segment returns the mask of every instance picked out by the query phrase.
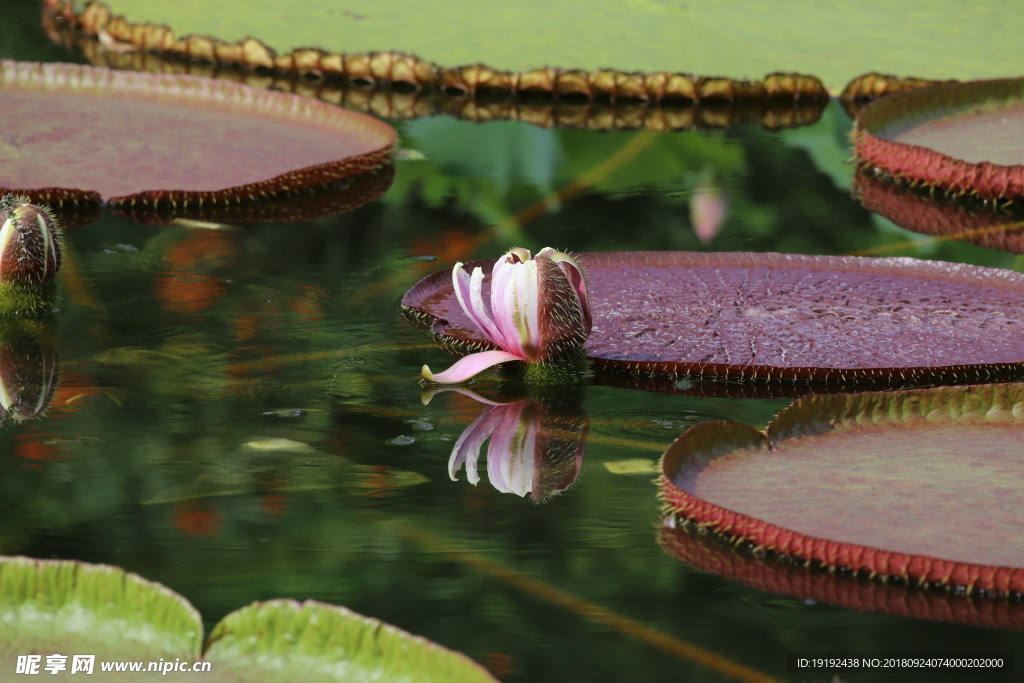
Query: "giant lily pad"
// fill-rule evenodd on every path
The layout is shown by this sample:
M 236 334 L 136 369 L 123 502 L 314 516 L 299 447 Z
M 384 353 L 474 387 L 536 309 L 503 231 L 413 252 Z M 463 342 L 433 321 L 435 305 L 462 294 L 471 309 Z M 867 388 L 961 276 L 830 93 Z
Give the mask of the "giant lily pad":
M 202 646 L 203 625 L 199 614 L 183 597 L 162 586 L 115 567 L 70 561 L 48 561 L 17 557 L 0 557 L 0 660 L 13 667 L 18 656 L 64 654 L 64 670 L 46 671 L 47 657 L 36 659 L 37 673 L 67 677 L 79 674 L 96 676 L 89 680 L 123 680 L 124 672 L 104 672 L 104 662 L 129 660 L 188 664 L 203 659 L 208 667 L 200 675 L 186 680 L 239 681 L 382 682 L 495 683 L 495 679 L 469 658 L 389 625 L 337 606 L 309 601 L 275 600 L 251 605 L 226 615 L 213 629 L 205 650 Z M 91 670 L 73 670 L 72 654 L 95 654 Z
M 48 561 L 17 557 L 0 557 L 0 662 L 13 663 L 15 656 L 34 652 L 57 653 L 93 653 L 99 658 L 124 659 L 150 659 L 197 658 L 202 640 L 202 621 L 197 611 L 181 596 L 160 585 L 115 567 L 67 561 Z
M 661 485 L 665 503 L 675 515 L 722 534 L 788 556 L 831 567 L 971 592 L 978 590 L 1016 596 L 1024 595 L 1024 491 L 1019 484 L 1024 471 L 1024 384 L 1012 384 L 804 398 L 781 412 L 763 433 L 739 422 L 706 422 L 694 426 L 677 439 L 663 456 Z
M 714 534 L 701 533 L 696 527 L 687 525 L 678 527 L 662 526 L 657 540 L 665 551 L 683 563 L 762 591 L 790 596 L 799 600 L 830 603 L 861 612 L 873 613 L 1013 631 L 1024 631 L 1024 603 L 1005 600 L 976 599 L 944 591 L 926 590 L 894 582 L 866 581 L 840 573 L 805 567 L 803 563 L 772 553 L 761 553 L 744 546 L 739 547 Z
M 585 348 L 595 369 L 676 378 L 687 377 L 750 383 L 828 383 L 904 385 L 912 383 L 986 381 L 1024 377 L 1024 275 L 1010 271 L 904 258 L 882 259 L 749 253 L 609 252 L 578 255 L 586 268 L 595 325 Z M 442 345 L 456 353 L 492 348 L 460 308 L 453 289 L 450 269 L 427 276 L 406 293 L 402 301 L 404 313 L 414 323 L 428 328 Z M 466 264 L 490 272 L 493 260 Z M 489 280 L 484 282 L 484 299 L 488 300 Z
M 902 77 L 891 74 L 869 73 L 858 77 L 849 82 L 840 97 L 843 106 L 851 118 L 855 118 L 861 108 L 871 101 L 883 96 L 944 82 L 952 83 L 957 81 L 943 81 L 913 77 Z
M 1013 211 L 984 206 L 971 206 L 942 197 L 933 197 L 867 173 L 856 173 L 853 193 L 866 208 L 886 218 L 902 228 L 927 235 L 963 241 L 983 247 L 1018 254 L 1024 253 L 1024 213 L 1017 206 Z
M 1024 71 L 1012 28 L 1021 24 L 1018 12 L 997 0 L 978 0 L 966 14 L 953 0 L 938 1 L 926 5 L 873 0 L 855 3 L 764 3 L 742 0 L 695 5 L 677 0 L 655 3 L 622 3 L 615 0 L 593 0 L 583 9 L 573 0 L 522 0 L 511 5 L 460 0 L 446 3 L 442 12 L 435 5 L 413 0 L 379 0 L 340 7 L 331 0 L 304 1 L 301 10 L 274 0 L 247 3 L 243 8 L 227 0 L 198 3 L 169 3 L 156 0 L 95 0 L 86 7 L 72 0 L 47 0 L 49 5 L 95 32 L 105 31 L 117 41 L 189 56 L 248 65 L 427 83 L 500 86 L 511 81 L 553 91 L 612 93 L 639 85 L 642 92 L 657 93 L 666 83 L 659 77 L 679 70 L 719 76 L 718 86 L 773 71 L 798 71 L 817 75 L 835 92 L 854 76 L 871 71 L 897 71 L 935 78 L 987 78 Z M 483 62 L 487 68 L 458 68 Z
M 942 83 L 898 93 L 870 103 L 861 110 L 856 121 L 854 137 L 857 156 L 860 164 L 916 185 L 923 185 L 955 195 L 970 195 L 989 200 L 1024 200 L 1024 91 L 1024 78 L 958 83 Z
M 182 76 L 161 76 L 66 64 L 38 64 L 4 61 L 0 63 L 0 103 L 5 113 L 0 128 L 4 142 L 0 149 L 0 192 L 17 192 L 48 203 L 105 201 L 131 211 L 150 208 L 254 202 L 273 196 L 334 183 L 377 168 L 389 159 L 396 132 L 390 126 L 373 118 L 288 94 L 258 90 L 240 84 Z
M 464 92 L 450 89 L 393 89 L 384 84 L 374 86 L 345 79 L 312 79 L 293 72 L 284 72 L 273 76 L 214 63 L 189 61 L 159 53 L 144 51 L 111 52 L 95 37 L 74 30 L 74 26 L 49 16 L 48 32 L 55 41 L 70 48 L 78 48 L 91 63 L 98 66 L 155 73 L 182 73 L 230 80 L 257 87 L 275 89 L 321 100 L 391 120 L 408 120 L 442 114 L 476 122 L 515 120 L 543 127 L 614 131 L 641 129 L 661 132 L 758 124 L 773 130 L 811 125 L 819 119 L 828 103 L 827 99 L 782 100 L 776 99 L 747 100 L 667 101 L 662 102 L 623 100 L 615 101 L 545 98 L 467 97 Z
M 188 205 L 162 203 L 155 205 L 121 203 L 112 212 L 140 222 L 156 225 L 167 225 L 181 219 L 234 224 L 267 223 L 292 223 L 312 221 L 353 211 L 382 197 L 391 188 L 396 170 L 392 163 L 375 170 L 325 186 L 302 191 L 295 191 L 241 203 L 192 203 Z
M 445 683 L 496 682 L 484 669 L 463 655 L 446 649 L 375 619 L 368 618 L 341 607 L 310 601 L 273 600 L 248 606 L 226 616 L 212 631 L 205 657 L 220 671 L 239 680 L 328 682 L 341 681 L 348 683 L 392 682 Z

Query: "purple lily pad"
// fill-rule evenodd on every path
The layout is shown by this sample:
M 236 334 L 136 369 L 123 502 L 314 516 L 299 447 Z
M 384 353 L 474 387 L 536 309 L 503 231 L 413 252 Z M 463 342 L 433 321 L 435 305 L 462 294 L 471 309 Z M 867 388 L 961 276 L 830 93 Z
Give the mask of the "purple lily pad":
M 585 348 L 595 369 L 669 378 L 690 377 L 760 384 L 789 383 L 875 384 L 904 386 L 922 383 L 1012 380 L 1024 376 L 1024 275 L 1005 270 L 904 258 L 871 259 L 867 258 L 744 253 L 636 252 L 604 252 L 578 255 L 586 269 L 595 325 Z M 459 307 L 451 282 L 450 269 L 421 279 L 401 300 L 407 320 L 430 329 L 441 345 L 457 354 L 496 348 L 482 337 Z M 493 260 L 469 263 L 489 273 Z
M 679 517 L 756 546 L 826 566 L 969 591 L 978 589 L 1004 595 L 1024 595 L 1024 490 L 1018 485 L 1024 470 L 1024 383 L 802 398 L 780 413 L 763 433 L 740 422 L 703 422 L 689 429 L 670 446 L 663 457 L 661 485 L 666 506 Z
M 140 74 L 72 64 L 40 64 L 0 61 L 0 105 L 5 113 L 0 128 L 5 144 L 0 147 L 0 191 L 27 195 L 34 200 L 74 203 L 106 202 L 125 211 L 261 201 L 269 197 L 327 185 L 376 169 L 389 160 L 396 133 L 389 125 L 368 116 L 290 94 L 257 89 L 236 83 L 178 75 Z

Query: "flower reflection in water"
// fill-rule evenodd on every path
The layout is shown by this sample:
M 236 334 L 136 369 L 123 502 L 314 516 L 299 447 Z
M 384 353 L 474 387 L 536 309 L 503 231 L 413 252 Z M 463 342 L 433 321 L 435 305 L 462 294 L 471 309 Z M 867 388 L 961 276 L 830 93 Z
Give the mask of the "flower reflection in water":
M 59 373 L 59 361 L 51 330 L 42 321 L 0 320 L 0 424 L 9 421 L 23 421 L 39 417 L 45 412 L 51 401 L 58 383 Z
M 480 480 L 478 461 L 482 445 L 489 439 L 486 462 L 488 480 L 493 487 L 504 493 L 512 493 L 524 497 L 528 494 L 536 502 L 544 502 L 572 485 L 580 470 L 589 427 L 589 419 L 577 400 L 565 405 L 529 398 L 503 403 L 487 399 L 464 387 L 430 389 L 424 396 L 425 402 L 438 392 L 455 391 L 485 404 L 481 413 L 463 432 L 454 446 L 449 461 L 449 476 L 456 481 L 458 472 L 464 465 L 468 481 L 475 486 Z

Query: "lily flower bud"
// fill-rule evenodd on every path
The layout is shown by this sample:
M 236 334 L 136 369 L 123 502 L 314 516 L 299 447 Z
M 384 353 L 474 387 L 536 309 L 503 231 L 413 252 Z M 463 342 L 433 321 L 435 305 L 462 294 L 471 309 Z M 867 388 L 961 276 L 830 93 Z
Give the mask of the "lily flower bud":
M 0 200 L 0 312 L 12 314 L 34 313 L 51 307 L 55 289 L 55 280 L 62 261 L 59 229 L 56 220 L 48 208 L 29 203 L 22 198 L 7 195 Z
M 544 363 L 579 355 L 592 327 L 592 316 L 582 268 L 571 256 L 546 247 L 534 256 L 525 248 L 514 248 L 496 261 L 491 273 L 489 306 L 485 303 L 483 294 L 484 274 L 477 266 L 470 275 L 460 262 L 453 269 L 453 284 L 460 305 L 479 331 L 498 348 L 465 356 L 444 372 L 433 374 L 425 364 L 422 370 L 423 377 L 433 383 L 460 383 L 497 364 L 513 361 Z
M 0 277 L 0 283 L 24 285 L 42 284 L 51 281 L 55 278 L 61 263 L 61 250 L 56 220 L 47 208 L 31 204 L 9 196 L 0 201 Z

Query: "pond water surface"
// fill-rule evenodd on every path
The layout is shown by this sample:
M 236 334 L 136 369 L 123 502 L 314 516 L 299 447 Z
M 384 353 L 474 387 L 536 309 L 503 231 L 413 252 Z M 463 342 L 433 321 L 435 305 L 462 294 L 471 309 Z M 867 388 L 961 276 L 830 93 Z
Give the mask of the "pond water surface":
M 904 255 L 1024 270 L 1021 256 L 910 233 L 867 211 L 850 194 L 849 116 L 833 102 L 814 125 L 775 132 L 758 125 L 667 133 L 544 129 L 512 120 L 479 124 L 441 116 L 395 123 L 404 149 L 423 152 L 397 161 L 395 182 L 384 197 L 354 212 L 305 223 L 245 225 L 215 229 L 149 226 L 109 215 L 66 233 L 68 264 L 55 328 L 62 381 L 44 418 L 7 426 L 0 434 L 0 553 L 115 564 L 179 591 L 200 610 L 208 629 L 225 614 L 255 600 L 285 597 L 336 602 L 468 654 L 506 681 L 719 681 L 726 677 L 685 657 L 682 640 L 784 681 L 814 680 L 814 676 L 786 673 L 786 652 L 1021 652 L 1022 635 L 997 629 L 858 610 L 799 595 L 768 593 L 682 563 L 659 545 L 661 518 L 653 465 L 682 429 L 704 420 L 738 420 L 762 427 L 792 399 L 678 395 L 591 385 L 581 402 L 590 430 L 578 476 L 567 489 L 538 501 L 494 489 L 482 464 L 479 484 L 448 478 L 451 446 L 483 407 L 459 393 L 441 393 L 424 406 L 418 368 L 444 366 L 450 359 L 400 316 L 396 301 L 417 279 L 460 260 L 493 257 L 513 245 L 587 251 L 631 249 Z M 3 8 L 0 53 L 5 58 L 84 61 L 47 41 L 31 6 Z M 689 208 L 696 189 L 714 184 L 728 201 L 728 214 L 713 236 L 697 237 Z M 920 677 L 861 672 L 846 680 L 1003 681 L 1008 674 L 931 673 Z M 935 614 L 958 611 L 968 599 L 937 595 Z M 893 587 L 883 600 L 895 605 L 916 601 L 915 592 Z M 836 594 L 860 583 L 840 576 Z

